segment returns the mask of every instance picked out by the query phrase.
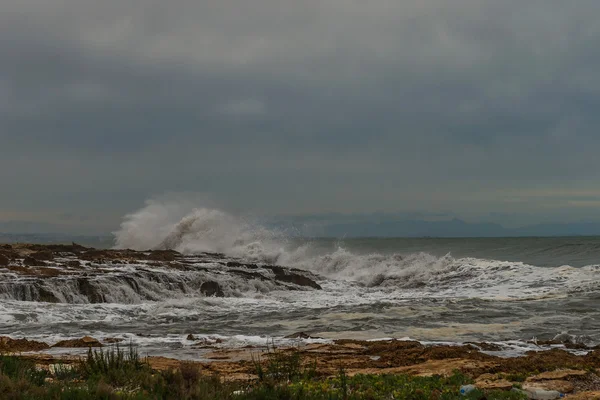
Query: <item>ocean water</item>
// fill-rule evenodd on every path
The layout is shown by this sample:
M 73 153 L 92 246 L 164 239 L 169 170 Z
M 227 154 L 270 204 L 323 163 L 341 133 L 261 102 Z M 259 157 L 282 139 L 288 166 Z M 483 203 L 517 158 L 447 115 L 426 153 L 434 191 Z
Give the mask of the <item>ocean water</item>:
M 91 304 L 81 297 L 64 295 L 69 288 L 67 281 L 53 283 L 54 290 L 62 292 L 61 303 L 26 301 L 15 295 L 14 282 L 5 280 L 0 297 L 0 334 L 52 341 L 88 334 L 99 338 L 119 337 L 142 347 L 145 354 L 201 359 L 203 353 L 193 347 L 186 337 L 190 333 L 221 346 L 243 346 L 249 344 L 266 344 L 270 339 L 285 344 L 285 336 L 302 331 L 325 340 L 339 338 L 375 339 L 386 338 L 409 338 L 426 342 L 492 342 L 502 344 L 506 356 L 537 347 L 529 341 L 554 338 L 592 345 L 600 343 L 600 237 L 541 238 L 393 239 L 303 239 L 267 229 L 252 221 L 244 220 L 214 209 L 184 210 L 164 204 L 149 202 L 146 207 L 126 217 L 114 238 L 114 247 L 135 249 L 170 248 L 189 255 L 207 251 L 223 253 L 229 257 L 259 263 L 283 265 L 310 271 L 316 275 L 322 290 L 283 290 L 254 282 L 230 282 L 235 278 L 217 271 L 213 278 L 234 289 L 226 290 L 226 297 L 205 297 L 197 292 L 177 290 L 190 280 L 193 272 L 156 267 L 155 276 L 135 274 L 135 267 L 120 268 L 118 274 L 131 273 L 145 292 L 145 296 L 126 290 L 112 281 L 97 279 L 97 289 L 106 294 L 106 302 Z

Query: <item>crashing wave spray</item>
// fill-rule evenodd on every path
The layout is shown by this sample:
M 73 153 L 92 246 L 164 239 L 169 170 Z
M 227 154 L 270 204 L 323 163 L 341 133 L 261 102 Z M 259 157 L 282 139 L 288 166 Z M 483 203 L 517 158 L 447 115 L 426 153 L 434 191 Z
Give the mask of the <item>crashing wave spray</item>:
M 216 209 L 202 208 L 193 208 L 187 212 L 189 204 L 173 201 L 148 200 L 144 208 L 125 217 L 120 229 L 115 234 L 116 248 L 128 248 L 136 250 L 159 249 L 173 249 L 185 254 L 205 252 L 218 252 L 230 256 L 268 263 L 282 263 L 286 261 L 288 239 L 282 233 L 267 229 L 259 225 Z
M 318 251 L 308 243 L 301 244 L 290 240 L 283 234 L 216 209 L 202 208 L 186 208 L 189 204 L 151 200 L 141 210 L 126 216 L 120 230 L 115 233 L 117 248 L 130 248 L 138 250 L 155 249 L 173 249 L 185 254 L 204 252 L 217 252 L 255 262 L 284 265 L 311 271 L 333 280 L 340 280 L 387 291 L 411 289 L 438 293 L 443 290 L 447 296 L 470 297 L 525 298 L 577 291 L 597 290 L 600 276 L 600 269 L 596 267 L 573 268 L 568 266 L 552 268 L 535 267 L 524 263 L 472 258 L 455 258 L 450 255 L 438 257 L 425 253 L 401 254 L 360 254 L 347 250 L 341 245 L 327 251 Z

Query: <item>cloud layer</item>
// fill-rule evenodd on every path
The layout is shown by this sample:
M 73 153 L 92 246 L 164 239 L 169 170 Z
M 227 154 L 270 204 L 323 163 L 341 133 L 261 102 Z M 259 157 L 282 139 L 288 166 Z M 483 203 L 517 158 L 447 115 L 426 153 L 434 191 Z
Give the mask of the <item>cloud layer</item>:
M 6 215 L 28 213 L 58 219 L 64 214 L 83 216 L 100 230 L 115 224 L 123 213 L 134 209 L 148 197 L 170 191 L 205 192 L 225 208 L 262 213 L 298 214 L 328 212 L 410 211 L 449 212 L 485 220 L 490 212 L 526 216 L 530 221 L 600 219 L 600 163 L 599 152 L 600 60 L 600 2 L 588 0 L 571 3 L 557 0 L 506 1 L 478 0 L 275 1 L 109 0 L 98 2 L 75 0 L 4 0 L 0 6 L 0 177 L 3 187 L 0 207 Z

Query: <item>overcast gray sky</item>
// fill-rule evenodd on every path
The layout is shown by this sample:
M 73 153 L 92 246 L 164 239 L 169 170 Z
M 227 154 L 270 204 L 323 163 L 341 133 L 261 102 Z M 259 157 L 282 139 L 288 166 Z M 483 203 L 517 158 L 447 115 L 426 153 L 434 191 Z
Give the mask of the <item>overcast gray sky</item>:
M 470 220 L 567 221 L 600 219 L 600 2 L 596 0 L 273 0 L 1 0 L 0 11 L 0 220 L 28 220 L 69 225 L 76 229 L 106 231 L 116 228 L 122 215 L 142 206 L 145 199 L 168 192 L 202 193 L 222 208 L 261 214 L 361 213 L 378 211 L 452 213 Z

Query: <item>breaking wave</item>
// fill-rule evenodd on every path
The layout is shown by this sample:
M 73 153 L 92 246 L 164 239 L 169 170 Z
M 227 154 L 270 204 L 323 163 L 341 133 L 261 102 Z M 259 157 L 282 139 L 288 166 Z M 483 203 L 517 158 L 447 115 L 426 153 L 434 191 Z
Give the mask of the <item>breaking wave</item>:
M 550 268 L 532 266 L 524 263 L 473 258 L 454 258 L 450 254 L 440 257 L 425 253 L 358 254 L 347 249 L 341 243 L 328 251 L 316 248 L 308 241 L 291 240 L 282 233 L 268 229 L 253 221 L 249 221 L 215 209 L 199 208 L 186 212 L 179 204 L 152 200 L 147 202 L 144 208 L 126 216 L 119 231 L 115 232 L 116 248 L 131 248 L 136 250 L 157 249 L 172 249 L 187 254 L 202 252 L 217 252 L 255 262 L 283 265 L 311 271 L 332 281 L 344 281 L 360 286 L 382 290 L 418 289 L 462 297 L 525 298 L 600 290 L 600 266 L 589 266 L 581 268 L 566 266 Z

